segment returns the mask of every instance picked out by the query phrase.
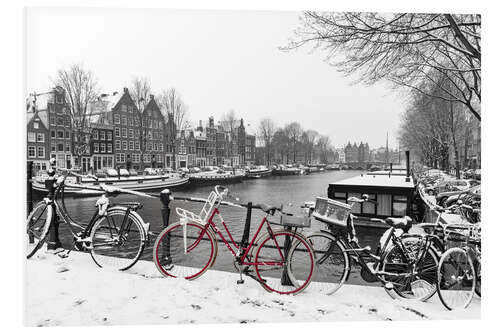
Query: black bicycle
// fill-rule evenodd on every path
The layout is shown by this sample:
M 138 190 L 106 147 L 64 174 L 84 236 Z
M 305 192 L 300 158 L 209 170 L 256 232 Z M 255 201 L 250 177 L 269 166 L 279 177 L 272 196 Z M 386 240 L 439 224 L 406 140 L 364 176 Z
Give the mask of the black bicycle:
M 361 266 L 361 277 L 368 282 L 380 282 L 391 297 L 396 298 L 427 300 L 436 292 L 437 269 L 439 257 L 430 240 L 426 235 L 407 235 L 408 230 L 412 227 L 412 220 L 408 217 L 399 218 L 375 219 L 371 220 L 389 225 L 390 227 L 381 238 L 379 248 L 375 254 L 371 252 L 370 246 L 361 247 L 358 241 L 353 221 L 356 217 L 350 212 L 354 204 L 369 201 L 368 196 L 364 195 L 360 198 L 352 197 L 348 199 L 349 204 L 343 203 L 328 199 L 318 198 L 315 205 L 310 207 L 316 220 L 326 225 L 327 229 L 312 233 L 307 238 L 311 243 L 314 249 L 316 257 L 316 271 L 312 282 L 308 288 L 331 295 L 340 288 L 348 279 L 352 266 L 352 260 Z
M 119 188 L 112 186 L 101 184 L 96 187 L 67 183 L 67 176 L 83 177 L 74 170 L 57 168 L 63 175 L 56 177 L 56 169 L 49 169 L 49 177 L 45 182 L 48 192 L 47 196 L 36 205 L 29 215 L 27 221 L 27 234 L 28 238 L 27 259 L 31 258 L 46 242 L 51 224 L 62 222 L 68 226 L 74 240 L 74 249 L 90 253 L 95 263 L 100 267 L 111 268 L 121 270 L 129 269 L 138 261 L 143 251 L 148 238 L 149 223 L 145 223 L 137 211 L 142 208 L 142 204 L 138 202 L 123 202 L 115 204 L 110 203 L 109 197 L 113 197 L 122 194 L 131 194 L 146 197 L 152 197 L 144 193 Z M 65 206 L 65 187 L 74 187 L 100 191 L 104 194 L 97 200 L 95 212 L 86 226 L 72 219 Z

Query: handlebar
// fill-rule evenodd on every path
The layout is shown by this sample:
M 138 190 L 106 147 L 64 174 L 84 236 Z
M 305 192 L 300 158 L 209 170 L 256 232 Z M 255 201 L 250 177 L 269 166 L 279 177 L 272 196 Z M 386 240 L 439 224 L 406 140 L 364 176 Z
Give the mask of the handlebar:
M 222 199 L 223 197 L 223 196 L 228 194 L 228 188 L 224 187 L 225 186 L 216 185 L 215 188 L 215 193 L 216 193 L 218 197 Z M 223 193 L 219 192 L 219 189 L 222 189 Z

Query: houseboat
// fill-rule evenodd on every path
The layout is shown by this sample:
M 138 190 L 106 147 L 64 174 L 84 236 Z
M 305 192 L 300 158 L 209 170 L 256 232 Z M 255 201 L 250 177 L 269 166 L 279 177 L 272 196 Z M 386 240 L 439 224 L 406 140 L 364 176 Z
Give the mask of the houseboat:
M 272 170 L 272 174 L 275 175 L 279 176 L 298 175 L 303 174 L 306 172 L 304 170 L 296 167 L 282 165 L 278 165 Z
M 64 193 L 77 196 L 89 196 L 102 194 L 102 191 L 91 189 L 96 186 L 100 184 L 112 185 L 120 188 L 138 191 L 157 191 L 169 188 L 177 188 L 188 184 L 190 178 L 184 177 L 176 173 L 172 173 L 159 175 L 131 176 L 121 172 L 120 176 L 107 174 L 103 177 L 97 179 L 90 177 L 84 177 L 80 178 L 72 177 L 67 177 L 67 186 Z M 44 181 L 46 177 L 42 175 L 33 178 L 33 190 L 43 193 L 47 192 Z M 90 188 L 86 189 L 79 187 L 71 188 L 71 183 L 83 186 L 87 186 Z
M 257 166 L 246 171 L 246 177 L 252 179 L 262 178 L 263 177 L 270 176 L 272 172 L 273 171 L 265 166 L 261 165 L 262 166 Z
M 197 173 L 189 174 L 190 183 L 200 185 L 212 185 L 232 183 L 241 182 L 246 176 L 244 170 L 227 171 L 223 171 L 219 171 L 209 172 L 201 172 Z
M 364 194 L 368 195 L 373 202 L 369 201 L 361 204 L 355 204 L 351 212 L 359 218 L 354 220 L 354 224 L 360 226 L 387 228 L 388 226 L 381 222 L 376 222 L 371 220 L 372 218 L 383 219 L 390 217 L 399 217 L 408 216 L 413 217 L 413 203 L 415 196 L 416 186 L 408 166 L 405 173 L 376 172 L 364 174 L 351 178 L 346 179 L 329 184 L 327 193 L 329 198 L 346 204 L 349 197 L 360 197 Z M 409 153 L 407 158 L 409 161 Z

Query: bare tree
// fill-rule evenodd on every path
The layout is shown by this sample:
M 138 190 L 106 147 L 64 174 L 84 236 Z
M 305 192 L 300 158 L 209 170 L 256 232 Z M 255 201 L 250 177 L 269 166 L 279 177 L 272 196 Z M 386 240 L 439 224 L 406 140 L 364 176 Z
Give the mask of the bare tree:
M 260 139 L 264 145 L 265 149 L 266 159 L 267 165 L 271 165 L 271 160 L 272 142 L 274 135 L 276 131 L 276 126 L 272 119 L 268 118 L 265 118 L 260 120 L 259 127 L 259 135 L 258 135 Z
M 321 163 L 327 163 L 328 153 L 328 152 L 331 148 L 331 142 L 329 136 L 324 135 L 320 135 L 317 141 L 316 146 L 319 152 L 320 158 Z
M 167 90 L 163 90 L 158 97 L 158 100 L 163 113 L 168 120 L 167 123 L 167 139 L 172 150 L 172 156 L 175 164 L 176 159 L 176 139 L 177 131 L 181 131 L 187 129 L 189 125 L 187 105 L 184 103 L 180 94 L 176 89 L 172 87 Z
M 327 51 L 327 60 L 347 75 L 355 73 L 360 74 L 360 81 L 370 84 L 385 79 L 400 87 L 408 87 L 428 96 L 462 104 L 480 121 L 481 79 L 481 15 L 374 13 L 359 13 L 305 12 L 301 18 L 302 24 L 296 31 L 295 37 L 283 50 L 291 50 L 311 43 L 315 49 L 321 49 Z M 455 89 L 450 89 L 446 86 L 440 86 L 436 80 L 436 72 L 453 83 Z
M 302 137 L 301 139 L 304 147 L 304 152 L 306 160 L 305 162 L 311 164 L 313 159 L 314 149 L 314 147 L 318 138 L 319 134 L 317 131 L 312 130 L 308 130 L 303 132 Z
M 294 164 L 296 161 L 296 156 L 297 154 L 299 141 L 301 137 L 303 132 L 302 128 L 299 123 L 295 122 L 289 123 L 291 124 L 286 125 L 284 129 L 287 134 L 291 144 L 293 160 Z
M 95 101 L 99 94 L 97 86 L 97 81 L 94 75 L 91 71 L 84 68 L 83 65 L 74 64 L 67 68 L 58 70 L 56 80 L 56 84 L 60 86 L 65 90 L 67 100 L 69 103 L 69 112 L 74 139 L 73 145 L 76 158 L 75 164 L 81 167 L 81 157 L 89 149 L 91 129 L 90 118 L 92 114 L 91 102 Z

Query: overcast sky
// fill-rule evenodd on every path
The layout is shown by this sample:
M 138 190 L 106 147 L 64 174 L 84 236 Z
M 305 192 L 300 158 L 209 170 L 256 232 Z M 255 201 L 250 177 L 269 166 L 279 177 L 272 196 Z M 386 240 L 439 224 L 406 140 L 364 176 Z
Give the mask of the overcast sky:
M 81 63 L 96 74 L 103 92 L 121 91 L 134 76 L 149 76 L 155 93 L 173 86 L 180 92 L 189 109 L 190 120 L 197 123 L 201 119 L 205 120 L 212 114 L 216 120 L 231 109 L 256 131 L 260 118 L 271 117 L 280 125 L 297 120 L 305 129 L 313 129 L 330 136 L 334 146 L 339 147 L 350 141 L 368 141 L 372 148 L 385 145 L 386 132 L 389 132 L 389 145 L 397 147 L 396 137 L 400 116 L 405 104 L 403 96 L 384 85 L 368 86 L 353 84 L 354 78 L 345 77 L 324 61 L 324 53 L 311 53 L 308 48 L 286 53 L 277 49 L 285 44 L 297 26 L 300 12 L 186 11 L 162 9 L 157 10 L 80 8 L 55 9 L 33 8 L 27 10 L 26 48 L 27 54 L 26 89 L 30 92 L 43 92 L 50 88 L 57 69 L 75 63 Z

